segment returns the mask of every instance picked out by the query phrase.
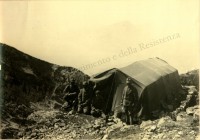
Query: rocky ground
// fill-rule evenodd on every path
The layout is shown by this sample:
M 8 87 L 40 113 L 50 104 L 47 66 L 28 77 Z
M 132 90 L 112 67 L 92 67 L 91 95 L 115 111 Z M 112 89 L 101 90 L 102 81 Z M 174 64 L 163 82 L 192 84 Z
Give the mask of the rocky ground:
M 29 139 L 123 139 L 136 139 L 134 140 L 143 139 L 179 139 L 192 140 L 200 138 L 198 134 L 199 130 L 199 113 L 198 96 L 198 92 L 194 86 L 184 86 L 186 93 L 186 99 L 182 101 L 180 107 L 174 111 L 169 113 L 162 113 L 160 119 L 143 121 L 140 125 L 127 125 L 117 118 L 111 116 L 106 120 L 103 118 L 95 118 L 89 115 L 78 114 L 71 112 L 67 112 L 60 110 L 53 109 L 44 102 L 42 103 L 31 103 L 30 107 L 26 107 L 25 105 L 20 105 L 17 107 L 13 104 L 8 105 L 7 110 L 3 112 L 5 117 L 2 119 L 1 126 L 1 138 Z
M 199 125 L 199 74 L 199 70 L 196 70 L 180 75 L 180 80 L 184 90 L 182 97 L 183 97 L 180 107 L 172 112 L 159 114 L 160 118 L 155 120 L 148 120 L 136 125 L 127 125 L 119 119 L 112 116 L 105 120 L 104 118 L 95 118 L 89 115 L 77 114 L 60 110 L 63 102 L 63 91 L 71 78 L 75 78 L 80 87 L 82 82 L 90 77 L 76 69 L 71 67 L 64 67 L 49 63 L 38 59 L 21 52 L 5 44 L 0 43 L 0 49 L 3 55 L 0 59 L 2 70 L 0 74 L 0 86 L 0 106 L 1 124 L 0 131 L 2 139 L 136 139 L 134 140 L 143 139 L 198 139 Z

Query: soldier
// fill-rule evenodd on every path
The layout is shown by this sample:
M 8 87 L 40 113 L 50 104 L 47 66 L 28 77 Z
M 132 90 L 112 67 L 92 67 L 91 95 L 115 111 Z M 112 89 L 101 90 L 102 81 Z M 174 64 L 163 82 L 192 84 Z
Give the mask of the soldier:
M 137 104 L 138 96 L 137 89 L 131 85 L 131 80 L 132 79 L 128 78 L 126 80 L 127 87 L 126 85 L 125 87 L 122 94 L 122 99 L 121 104 L 125 113 L 126 117 L 126 122 L 127 124 L 131 124 L 132 126 L 133 122 L 133 110 L 136 104 Z
M 103 106 L 104 108 L 105 103 L 103 99 L 103 98 L 100 93 L 102 93 L 98 90 L 96 90 L 95 93 L 94 97 L 92 98 L 91 107 L 91 115 L 93 115 L 95 117 L 105 116 L 106 115 L 102 112 Z
M 83 81 L 83 87 L 80 91 L 79 95 L 78 96 L 78 113 L 82 113 L 83 112 L 85 114 L 90 114 L 91 106 L 91 101 L 92 91 L 93 93 L 92 87 L 90 87 L 89 83 L 85 81 L 84 83 Z
M 74 79 L 72 79 L 70 85 L 65 88 L 64 93 L 66 93 L 66 96 L 65 94 L 64 98 L 67 102 L 68 104 L 67 108 L 69 108 L 73 106 L 74 108 L 75 109 L 77 105 L 77 102 L 79 90 L 78 86 L 76 84 Z

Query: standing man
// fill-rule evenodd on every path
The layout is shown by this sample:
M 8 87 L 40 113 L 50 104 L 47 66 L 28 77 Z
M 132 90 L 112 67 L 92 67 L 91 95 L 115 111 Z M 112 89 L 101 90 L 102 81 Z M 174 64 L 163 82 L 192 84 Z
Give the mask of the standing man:
M 68 86 L 64 89 L 64 93 L 66 93 L 64 97 L 64 98 L 67 102 L 68 104 L 67 108 L 75 107 L 72 109 L 74 109 L 74 111 L 77 106 L 77 102 L 79 90 L 78 86 L 76 84 L 74 79 L 72 79 L 70 85 Z
M 83 112 L 85 114 L 90 114 L 91 106 L 91 101 L 92 91 L 93 93 L 92 87 L 90 87 L 89 83 L 85 81 L 84 83 L 83 81 L 83 87 L 80 91 L 80 92 L 78 96 L 78 113 L 82 113 Z
M 136 104 L 137 104 L 138 98 L 138 94 L 137 89 L 133 86 L 131 84 L 131 79 L 129 78 L 126 79 L 126 84 L 127 84 L 124 89 L 122 95 L 122 99 L 121 104 L 124 110 L 126 117 L 126 123 L 132 125 L 133 123 L 133 110 Z

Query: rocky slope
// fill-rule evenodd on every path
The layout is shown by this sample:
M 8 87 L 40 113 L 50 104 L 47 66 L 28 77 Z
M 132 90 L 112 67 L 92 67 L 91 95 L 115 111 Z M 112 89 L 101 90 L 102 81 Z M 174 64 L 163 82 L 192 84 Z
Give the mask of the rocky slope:
M 195 70 L 193 70 L 186 73 L 180 75 L 181 84 L 184 85 L 194 85 L 198 90 L 199 88 L 199 70 L 197 69 Z
M 60 66 L 46 62 L 30 56 L 13 48 L 9 46 L 4 44 L 0 44 L 0 48 L 2 56 L 0 59 L 2 70 L 2 76 L 1 74 L 2 82 L 2 86 L 4 94 L 3 98 L 6 101 L 20 102 L 25 104 L 31 101 L 34 102 L 40 101 L 47 97 L 51 97 L 53 93 L 61 92 L 65 85 L 69 82 L 71 78 L 75 78 L 79 85 L 83 80 L 89 77 L 83 73 L 75 68 L 69 67 Z
M 172 112 L 160 114 L 160 118 L 155 120 L 151 120 L 143 121 L 139 126 L 138 124 L 132 125 L 127 125 L 119 119 L 109 115 L 109 119 L 99 118 L 95 118 L 89 115 L 78 114 L 74 114 L 71 112 L 65 112 L 53 109 L 45 108 L 40 108 L 42 105 L 32 104 L 32 107 L 35 111 L 26 118 L 26 124 L 17 129 L 11 128 L 3 130 L 4 138 L 12 134 L 14 138 L 33 139 L 120 139 L 146 140 L 150 139 L 157 140 L 167 139 L 194 140 L 199 138 L 199 105 L 193 102 L 190 97 L 198 95 L 195 88 L 192 86 L 188 86 L 185 90 L 187 95 L 186 99 L 182 101 L 181 106 Z
M 11 121 L 15 123 L 24 123 L 25 119 L 29 114 L 33 112 L 34 110 L 30 108 L 30 103 L 43 102 L 47 106 L 51 108 L 61 106 L 63 102 L 62 97 L 63 99 L 63 90 L 68 83 L 69 83 L 71 78 L 74 78 L 80 86 L 84 79 L 89 79 L 89 76 L 78 70 L 74 68 L 61 66 L 49 63 L 39 59 L 33 57 L 5 44 L 0 43 L 0 55 L 1 53 L 0 62 L 1 66 L 0 77 L 0 96 L 1 104 L 0 108 L 1 120 L 3 122 Z

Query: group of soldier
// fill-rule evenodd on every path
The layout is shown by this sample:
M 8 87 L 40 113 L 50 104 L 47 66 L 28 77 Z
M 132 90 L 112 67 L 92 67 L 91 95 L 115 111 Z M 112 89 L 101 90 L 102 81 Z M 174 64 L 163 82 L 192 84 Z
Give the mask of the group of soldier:
M 82 88 L 80 90 L 74 80 L 74 79 L 72 79 L 70 85 L 66 87 L 67 88 L 63 91 L 67 94 L 64 97 L 65 100 L 68 104 L 66 108 L 66 109 L 71 108 L 74 110 L 72 111 L 76 111 L 79 113 L 90 114 L 96 117 L 98 117 L 104 115 L 103 110 L 102 112 L 102 107 L 104 103 L 103 97 L 101 96 L 100 91 L 92 83 L 88 81 L 84 81 L 82 84 Z
M 97 88 L 97 86 L 88 81 L 84 81 L 82 85 L 83 85 L 83 88 L 81 89 L 80 90 L 76 84 L 74 79 L 72 79 L 70 85 L 66 87 L 67 88 L 63 91 L 67 94 L 64 97 L 64 98 L 68 104 L 67 108 L 71 108 L 79 113 L 90 114 L 96 117 L 103 116 L 105 116 L 102 109 L 105 104 L 105 103 L 101 94 L 102 94 L 100 89 Z M 131 78 L 127 78 L 126 81 L 126 86 L 125 86 L 122 94 L 122 98 L 121 102 L 122 110 L 124 113 L 126 117 L 126 123 L 129 124 L 133 124 L 134 110 L 138 102 L 138 93 L 136 88 L 132 85 L 132 81 Z

